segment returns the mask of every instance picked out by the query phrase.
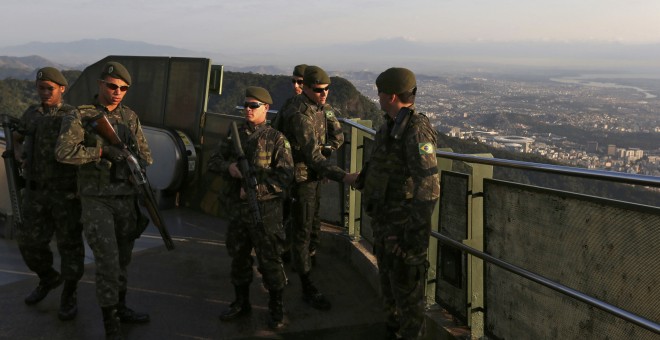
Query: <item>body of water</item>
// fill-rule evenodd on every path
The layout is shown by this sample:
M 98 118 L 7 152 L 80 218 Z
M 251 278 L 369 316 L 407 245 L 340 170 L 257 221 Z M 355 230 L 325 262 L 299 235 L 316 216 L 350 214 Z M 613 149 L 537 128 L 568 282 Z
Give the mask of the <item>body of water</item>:
M 657 98 L 658 95 L 642 88 L 628 85 L 624 85 L 611 82 L 607 82 L 597 81 L 600 79 L 656 79 L 660 80 L 660 75 L 652 74 L 586 74 L 582 75 L 569 77 L 551 78 L 550 80 L 556 82 L 596 87 L 609 88 L 632 89 L 641 93 L 645 96 L 645 99 Z

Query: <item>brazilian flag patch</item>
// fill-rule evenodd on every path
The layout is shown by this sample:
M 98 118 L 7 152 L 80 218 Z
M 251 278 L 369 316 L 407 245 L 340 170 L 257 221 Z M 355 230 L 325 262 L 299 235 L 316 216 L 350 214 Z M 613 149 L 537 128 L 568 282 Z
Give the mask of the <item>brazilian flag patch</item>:
M 428 142 L 426 143 L 419 143 L 419 149 L 420 155 L 431 154 L 435 153 L 434 152 L 434 148 L 432 143 Z
M 326 118 L 333 118 L 335 116 L 333 111 L 329 110 L 325 111 L 325 114 Z
M 287 149 L 291 149 L 290 144 L 288 140 L 285 140 L 284 143 L 285 148 Z

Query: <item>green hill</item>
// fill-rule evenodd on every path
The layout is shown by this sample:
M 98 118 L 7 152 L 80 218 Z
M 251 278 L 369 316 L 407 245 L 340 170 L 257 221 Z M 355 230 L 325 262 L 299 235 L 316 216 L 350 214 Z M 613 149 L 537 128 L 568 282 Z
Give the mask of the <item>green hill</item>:
M 233 72 L 224 72 L 223 81 L 224 87 L 221 95 L 213 95 L 209 98 L 208 111 L 212 112 L 227 113 L 235 112 L 235 107 L 242 104 L 244 99 L 244 89 L 248 86 L 259 86 L 268 89 L 275 103 L 270 108 L 277 111 L 287 99 L 292 96 L 292 89 L 289 76 Z M 340 111 L 338 116 L 367 119 L 380 123 L 382 113 L 376 105 L 363 95 L 346 79 L 339 77 L 331 77 L 332 84 L 327 102 Z

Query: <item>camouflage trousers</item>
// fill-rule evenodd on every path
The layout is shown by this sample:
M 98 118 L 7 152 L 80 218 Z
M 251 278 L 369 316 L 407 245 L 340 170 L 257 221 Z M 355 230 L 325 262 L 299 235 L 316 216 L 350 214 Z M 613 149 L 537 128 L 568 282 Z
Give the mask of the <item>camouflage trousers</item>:
M 406 339 L 417 339 L 423 337 L 425 325 L 424 296 L 427 267 L 427 263 L 415 265 L 405 263 L 402 257 L 393 254 L 394 243 L 386 240 L 387 235 L 382 235 L 374 238 L 374 251 L 378 264 L 380 285 L 384 303 L 384 307 L 388 317 L 387 323 L 389 328 L 398 330 L 398 334 Z
M 130 262 L 135 239 L 139 237 L 143 229 L 137 225 L 138 211 L 135 195 L 125 196 L 81 196 L 82 212 L 81 220 L 83 224 L 85 237 L 94 254 L 96 269 L 95 277 L 96 281 L 96 294 L 100 307 L 109 307 L 117 304 L 119 291 L 127 291 L 127 267 Z
M 282 290 L 286 283 L 286 278 L 282 264 L 281 256 L 285 234 L 282 222 L 282 202 L 280 198 L 259 202 L 263 223 L 261 227 L 254 224 L 252 220 L 252 216 L 247 204 L 241 204 L 235 211 L 240 213 L 231 219 L 226 236 L 226 246 L 229 254 L 232 259 L 231 268 L 231 279 L 234 286 L 249 285 L 253 279 L 253 267 L 254 260 L 251 253 L 254 248 L 258 262 L 258 270 L 262 274 L 264 285 L 268 290 Z
M 315 250 L 319 248 L 320 244 L 320 195 L 321 187 L 319 184 L 316 189 L 315 202 L 316 206 L 314 212 L 312 227 L 309 238 L 309 251 Z M 294 237 L 294 219 L 292 215 L 293 203 L 295 200 L 289 197 L 285 200 L 284 217 L 284 224 L 287 238 L 286 239 L 284 252 L 291 251 Z
M 26 190 L 23 202 L 24 225 L 17 232 L 17 242 L 22 256 L 27 266 L 42 279 L 47 279 L 56 274 L 53 268 L 53 253 L 49 245 L 54 234 L 56 238 L 58 251 L 61 258 L 61 274 L 63 279 L 77 281 L 81 278 L 84 272 L 84 246 L 80 221 L 80 202 L 73 192 L 42 190 Z
M 315 227 L 317 224 L 317 232 L 314 246 L 318 246 L 318 233 L 320 229 L 319 209 L 320 209 L 320 181 L 311 181 L 307 182 L 295 183 L 292 187 L 291 193 L 294 200 L 291 209 L 292 237 L 291 241 L 293 265 L 297 272 L 301 274 L 308 273 L 311 269 L 310 250 L 310 246 Z

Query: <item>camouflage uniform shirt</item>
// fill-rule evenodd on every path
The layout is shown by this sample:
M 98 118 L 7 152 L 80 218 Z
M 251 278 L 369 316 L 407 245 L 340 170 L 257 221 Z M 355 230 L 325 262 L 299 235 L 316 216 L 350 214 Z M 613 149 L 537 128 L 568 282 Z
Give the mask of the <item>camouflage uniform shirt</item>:
M 121 104 L 111 112 L 96 102 L 95 105 L 82 105 L 72 114 L 65 117 L 62 124 L 60 136 L 57 143 L 56 152 L 59 161 L 68 164 L 80 165 L 78 183 L 80 195 L 105 196 L 128 195 L 137 194 L 136 188 L 129 181 L 127 165 L 117 166 L 100 156 L 103 145 L 108 143 L 103 138 L 87 127 L 87 122 L 100 114 L 105 114 L 122 140 L 137 157 L 142 165 L 149 165 L 153 163 L 150 150 L 139 120 L 137 114 L 127 106 Z M 120 132 L 125 129 L 129 130 L 125 134 Z
M 259 201 L 280 197 L 292 181 L 292 162 L 291 149 L 288 141 L 282 134 L 264 123 L 253 127 L 248 123 L 239 126 L 238 130 L 244 152 L 249 164 L 253 167 L 257 180 L 257 197 Z M 207 170 L 221 174 L 227 178 L 231 184 L 227 186 L 221 191 L 221 195 L 227 196 L 228 202 L 238 202 L 240 191 L 240 179 L 236 179 L 230 176 L 228 170 L 231 163 L 237 162 L 237 156 L 234 150 L 230 134 L 226 141 L 221 142 L 217 149 L 211 154 Z
M 366 174 L 363 196 L 367 213 L 374 218 L 389 222 L 383 225 L 373 225 L 375 235 L 398 236 L 402 246 L 407 251 L 412 262 L 424 261 L 430 233 L 432 212 L 439 195 L 439 179 L 435 149 L 437 141 L 436 133 L 427 117 L 414 111 L 414 105 L 408 125 L 398 141 L 389 136 L 395 122 L 386 114 L 386 122 L 377 132 L 374 145 Z
M 76 110 L 72 105 L 60 104 L 56 107 L 50 107 L 47 113 L 41 104 L 37 104 L 28 108 L 21 118 L 20 128 L 26 135 L 22 157 L 25 163 L 25 174 L 28 181 L 36 182 L 38 186 L 43 185 L 49 185 L 56 186 L 62 190 L 75 191 L 76 166 L 59 163 L 55 158 L 55 147 L 63 118 L 68 115 L 74 115 Z
M 327 104 L 322 107 L 326 117 L 327 135 L 327 141 L 331 146 L 334 151 L 338 149 L 344 144 L 344 134 L 340 123 L 337 118 L 337 112 L 338 110 Z M 280 109 L 278 113 L 274 118 L 271 126 L 284 133 L 285 131 L 284 122 L 288 119 L 284 118 L 284 113 L 296 100 L 297 95 L 287 99 Z M 293 111 L 289 111 L 290 114 Z
M 291 144 L 293 154 L 295 178 L 296 182 L 314 181 L 326 177 L 335 181 L 341 181 L 346 172 L 328 160 L 322 153 L 322 147 L 326 144 L 339 147 L 343 142 L 343 136 L 340 125 L 334 114 L 334 109 L 328 104 L 320 106 L 311 100 L 304 93 L 294 97 L 290 104 L 281 112 L 283 120 L 282 124 L 285 136 Z M 331 139 L 328 135 L 328 131 L 333 131 Z

